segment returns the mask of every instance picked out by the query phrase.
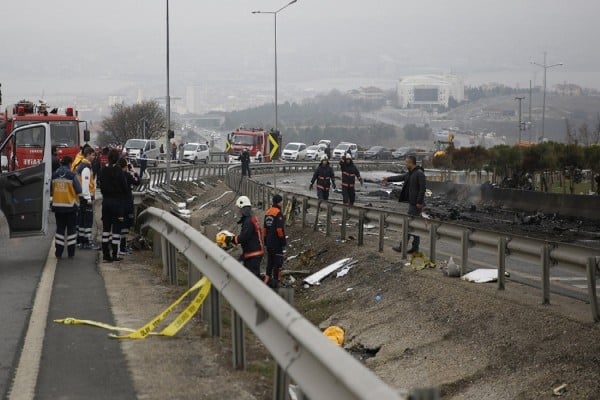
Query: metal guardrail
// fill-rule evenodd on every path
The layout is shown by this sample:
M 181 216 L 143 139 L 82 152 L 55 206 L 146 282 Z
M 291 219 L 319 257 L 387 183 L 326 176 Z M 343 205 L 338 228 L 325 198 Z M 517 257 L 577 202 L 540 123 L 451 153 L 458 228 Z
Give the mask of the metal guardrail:
M 311 399 L 401 399 L 406 397 L 382 382 L 377 376 L 342 349 L 332 344 L 318 329 L 226 252 L 189 225 L 166 211 L 148 207 L 139 217 L 144 228 L 151 228 L 158 233 L 184 256 L 211 281 L 214 287 L 229 303 L 241 319 L 258 337 L 284 371 L 298 384 L 302 391 Z M 234 314 L 233 333 L 234 341 L 243 339 L 243 324 L 234 323 L 238 320 Z M 171 254 L 173 250 L 167 249 L 167 254 Z M 237 349 L 234 343 L 234 358 Z

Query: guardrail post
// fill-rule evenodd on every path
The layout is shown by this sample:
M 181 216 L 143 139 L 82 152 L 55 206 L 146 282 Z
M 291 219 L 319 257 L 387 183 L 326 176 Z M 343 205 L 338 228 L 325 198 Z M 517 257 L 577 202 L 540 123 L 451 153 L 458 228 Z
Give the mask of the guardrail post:
M 431 261 L 431 262 L 435 263 L 436 261 L 436 257 L 437 235 L 437 225 L 434 223 L 430 223 L 429 230 L 429 257 Z
M 465 273 L 467 268 L 468 260 L 469 238 L 469 231 L 465 230 L 463 230 L 461 234 L 461 255 L 460 274 L 461 278 Z
M 167 270 L 168 270 L 167 274 L 169 279 L 169 283 L 174 285 L 178 283 L 177 270 L 177 250 L 175 246 L 170 243 L 167 243 Z
M 206 299 L 208 303 L 206 309 L 209 316 L 210 328 L 211 336 L 216 337 L 220 337 L 221 335 L 222 322 L 220 302 L 221 296 L 217 289 L 212 285 L 207 299 Z
M 385 232 L 386 214 L 384 213 L 380 213 L 379 216 L 379 242 L 378 244 L 379 248 L 379 252 L 383 252 L 384 246 Z
M 331 234 L 331 227 L 332 223 L 331 221 L 332 219 L 333 207 L 331 203 L 327 202 L 327 206 L 326 223 L 326 233 L 325 231 L 326 236 L 330 236 Z
M 340 231 L 340 240 L 345 240 L 346 238 L 346 232 L 348 217 L 348 208 L 345 206 L 343 206 L 342 211 L 342 217 Z
M 233 365 L 233 369 L 245 369 L 246 364 L 245 353 L 245 340 L 244 336 L 245 326 L 244 322 L 234 309 L 232 309 L 232 343 Z
M 302 217 L 301 227 L 304 228 L 307 226 L 306 221 L 307 212 L 308 206 L 308 200 L 305 196 L 302 200 L 302 206 L 301 219 Z
M 592 316 L 593 322 L 600 322 L 600 317 L 598 309 L 597 297 L 596 286 L 596 270 L 597 264 L 596 257 L 589 257 L 587 264 L 587 280 L 588 286 L 589 300 L 591 307 Z
M 505 277 L 506 255 L 506 237 L 499 237 L 498 240 L 498 290 L 505 290 Z
M 406 215 L 404 218 L 403 216 L 402 233 L 401 246 L 402 254 L 402 258 L 405 259 L 407 258 L 407 252 L 409 233 L 409 225 L 410 219 Z
M 550 304 L 550 264 L 551 260 L 550 255 L 551 248 L 549 244 L 545 243 L 542 247 L 541 259 L 542 267 L 542 284 L 543 300 L 542 304 Z
M 280 365 L 275 362 L 276 366 L 274 377 L 274 385 L 273 400 L 287 400 L 289 396 L 288 395 L 288 389 L 290 380 L 288 375 L 285 371 Z M 280 288 L 278 291 L 279 295 L 289 304 L 293 306 L 294 302 L 294 288 Z
M 364 231 L 365 215 L 365 211 L 360 209 L 359 213 L 358 234 L 358 246 L 362 246 L 364 243 Z
M 313 231 L 317 231 L 318 230 L 319 214 L 320 214 L 321 202 L 323 201 L 319 200 L 317 205 L 315 218 L 313 226 Z

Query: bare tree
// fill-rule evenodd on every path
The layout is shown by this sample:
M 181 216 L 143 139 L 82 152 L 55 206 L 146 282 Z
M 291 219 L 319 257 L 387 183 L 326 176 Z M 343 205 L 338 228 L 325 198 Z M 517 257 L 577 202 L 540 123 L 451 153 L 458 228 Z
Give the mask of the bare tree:
M 165 112 L 156 101 L 147 101 L 129 106 L 122 104 L 113 105 L 111 112 L 111 116 L 102 121 L 103 134 L 99 141 L 107 143 L 124 143 L 131 138 L 140 138 L 155 139 L 165 134 L 166 118 Z

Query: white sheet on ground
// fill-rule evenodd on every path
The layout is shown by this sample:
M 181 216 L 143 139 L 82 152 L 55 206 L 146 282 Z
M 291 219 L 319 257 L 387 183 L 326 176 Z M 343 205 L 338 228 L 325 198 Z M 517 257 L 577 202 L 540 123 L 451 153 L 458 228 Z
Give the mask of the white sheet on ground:
M 461 279 L 471 282 L 478 283 L 484 283 L 497 281 L 498 277 L 498 270 L 494 269 L 477 269 L 462 276 Z

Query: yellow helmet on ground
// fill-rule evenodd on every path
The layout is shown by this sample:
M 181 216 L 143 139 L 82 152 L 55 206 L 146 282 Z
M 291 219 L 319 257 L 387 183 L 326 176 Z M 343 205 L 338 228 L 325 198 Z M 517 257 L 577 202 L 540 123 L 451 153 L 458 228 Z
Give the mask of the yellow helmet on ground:
M 234 246 L 233 245 L 233 240 L 235 236 L 234 234 L 226 230 L 219 231 L 216 235 L 215 241 L 218 246 L 224 249 L 229 249 Z

